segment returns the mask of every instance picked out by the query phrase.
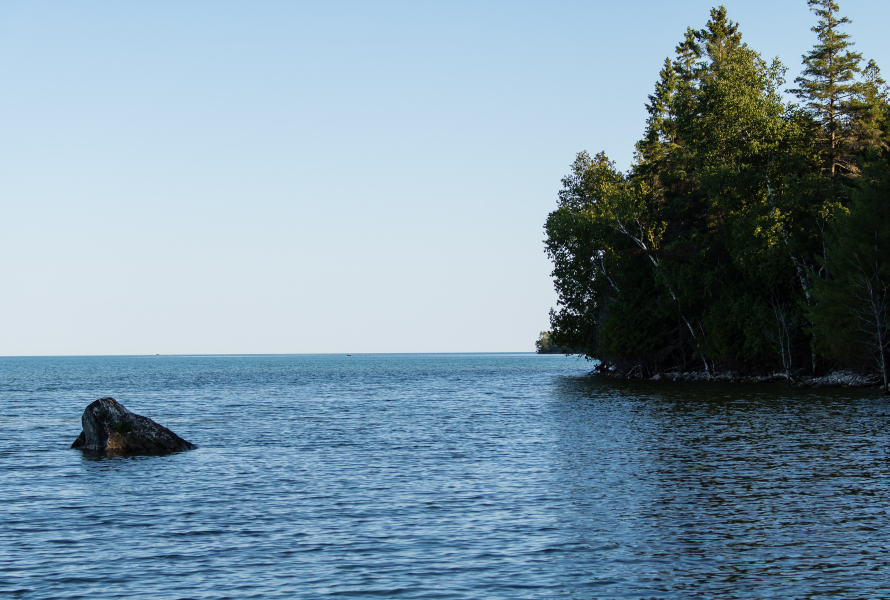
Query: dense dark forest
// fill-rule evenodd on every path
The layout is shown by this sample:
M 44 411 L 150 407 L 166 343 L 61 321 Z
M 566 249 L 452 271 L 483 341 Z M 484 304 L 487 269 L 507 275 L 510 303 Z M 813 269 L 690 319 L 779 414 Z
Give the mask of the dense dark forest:
M 876 64 L 856 53 L 844 26 L 849 23 L 833 0 L 808 0 L 814 17 L 815 46 L 804 55 L 800 77 L 786 83 L 786 69 L 778 60 L 768 61 L 742 41 L 742 33 L 723 7 L 712 9 L 704 29 L 687 29 L 672 58 L 667 58 L 646 106 L 649 115 L 630 170 L 621 173 L 605 154 L 578 153 L 559 193 L 558 206 L 546 221 L 546 251 L 553 262 L 559 309 L 552 311 L 549 344 L 578 351 L 598 360 L 600 371 L 642 377 L 674 370 L 698 370 L 708 375 L 725 371 L 751 375 L 780 372 L 791 378 L 844 368 L 881 377 L 887 386 L 888 310 L 890 275 L 890 110 L 887 87 Z

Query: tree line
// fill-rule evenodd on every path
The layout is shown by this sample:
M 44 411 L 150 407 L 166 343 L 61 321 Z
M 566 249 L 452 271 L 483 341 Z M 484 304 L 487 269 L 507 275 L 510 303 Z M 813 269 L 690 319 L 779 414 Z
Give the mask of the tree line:
M 562 183 L 557 208 L 546 218 L 546 244 L 559 304 L 551 313 L 550 344 L 575 349 L 598 361 L 601 370 L 628 375 L 648 376 L 672 370 L 730 371 L 747 374 L 784 372 L 789 379 L 841 367 L 880 375 L 887 386 L 890 327 L 887 316 L 890 288 L 890 107 L 888 89 L 875 62 L 854 51 L 835 0 L 807 0 L 815 19 L 816 45 L 804 55 L 801 73 L 788 90 L 785 67 L 777 59 L 768 61 L 742 41 L 739 25 L 729 19 L 725 7 L 713 8 L 703 29 L 688 28 L 671 58 L 666 59 L 647 105 L 646 128 L 628 172 L 621 172 L 605 154 L 579 153 Z

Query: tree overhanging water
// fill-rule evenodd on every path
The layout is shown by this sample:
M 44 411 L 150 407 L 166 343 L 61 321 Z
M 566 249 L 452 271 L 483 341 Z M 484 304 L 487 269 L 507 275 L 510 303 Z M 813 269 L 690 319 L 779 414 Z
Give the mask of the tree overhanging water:
M 558 296 L 558 309 L 551 311 L 549 345 L 575 349 L 596 360 L 600 371 L 652 376 L 659 373 L 698 370 L 707 376 L 729 372 L 750 376 L 781 372 L 786 379 L 820 376 L 839 367 L 888 382 L 887 353 L 890 337 L 887 315 L 890 278 L 890 109 L 887 86 L 873 60 L 866 63 L 841 28 L 848 23 L 833 0 L 808 0 L 817 21 L 815 47 L 804 56 L 802 73 L 791 90 L 800 103 L 782 101 L 786 69 L 777 59 L 770 62 L 743 42 L 738 24 L 729 19 L 725 7 L 713 8 L 703 29 L 687 29 L 672 58 L 667 58 L 647 105 L 649 116 L 631 168 L 623 174 L 605 154 L 579 153 L 563 183 L 556 210 L 547 217 L 545 243 Z

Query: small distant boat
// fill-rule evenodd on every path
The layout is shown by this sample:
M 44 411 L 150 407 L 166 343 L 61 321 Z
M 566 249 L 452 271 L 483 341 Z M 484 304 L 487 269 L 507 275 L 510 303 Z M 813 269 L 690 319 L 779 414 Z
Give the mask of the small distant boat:
M 347 356 L 353 356 L 351 354 L 347 354 Z

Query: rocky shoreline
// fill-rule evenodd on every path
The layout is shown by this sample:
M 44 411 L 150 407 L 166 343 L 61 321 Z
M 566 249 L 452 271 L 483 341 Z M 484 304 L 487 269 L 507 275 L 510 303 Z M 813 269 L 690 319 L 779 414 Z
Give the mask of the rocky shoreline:
M 815 388 L 828 387 L 884 389 L 878 376 L 869 377 L 847 370 L 837 370 L 825 375 L 816 377 L 803 375 L 794 375 L 788 380 L 785 373 L 776 373 L 767 375 L 755 376 L 740 375 L 730 372 L 723 372 L 710 375 L 703 371 L 673 372 L 658 373 L 649 378 L 652 381 L 699 381 L 749 383 L 780 383 L 798 387 L 811 387 Z M 624 379 L 643 378 L 635 375 L 622 375 L 616 372 L 600 371 L 596 374 Z

